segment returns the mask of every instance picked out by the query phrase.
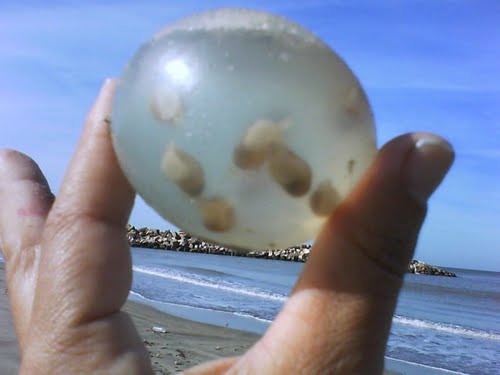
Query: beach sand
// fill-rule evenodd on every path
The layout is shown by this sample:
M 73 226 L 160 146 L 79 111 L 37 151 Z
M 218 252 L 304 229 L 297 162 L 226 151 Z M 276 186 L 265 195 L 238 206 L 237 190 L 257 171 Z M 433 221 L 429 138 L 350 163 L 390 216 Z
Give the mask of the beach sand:
M 242 354 L 260 337 L 256 334 L 192 321 L 176 317 L 159 311 L 149 306 L 128 300 L 124 308 L 132 317 L 145 344 L 149 351 L 155 374 L 173 374 L 208 360 Z M 0 262 L 0 375 L 12 375 L 17 374 L 20 359 L 16 339 L 9 307 L 5 278 L 4 264 Z M 153 331 L 153 327 L 160 327 L 166 329 L 165 333 Z M 385 375 L 397 374 L 392 372 L 384 372 Z
M 239 355 L 245 352 L 260 337 L 255 334 L 191 321 L 169 315 L 139 303 L 128 301 L 124 309 L 131 315 L 149 351 L 154 368 L 157 374 L 169 374 L 177 372 L 208 360 Z M 166 328 L 167 333 L 158 333 L 151 330 L 154 326 Z

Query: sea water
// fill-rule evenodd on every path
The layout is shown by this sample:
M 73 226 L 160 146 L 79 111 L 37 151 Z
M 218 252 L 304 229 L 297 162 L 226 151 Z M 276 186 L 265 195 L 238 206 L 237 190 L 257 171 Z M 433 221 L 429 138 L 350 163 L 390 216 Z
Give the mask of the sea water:
M 419 275 L 406 275 L 393 323 L 386 353 L 391 364 L 401 369 L 401 364 L 412 363 L 413 373 L 430 374 L 435 368 L 469 374 L 500 374 L 500 272 L 491 272 L 456 269 L 449 269 L 459 276 L 454 278 Z M 143 302 L 147 302 L 164 311 L 192 319 L 262 333 L 277 314 L 284 303 L 304 264 L 282 261 L 140 249 L 133 249 L 134 278 L 131 296 Z

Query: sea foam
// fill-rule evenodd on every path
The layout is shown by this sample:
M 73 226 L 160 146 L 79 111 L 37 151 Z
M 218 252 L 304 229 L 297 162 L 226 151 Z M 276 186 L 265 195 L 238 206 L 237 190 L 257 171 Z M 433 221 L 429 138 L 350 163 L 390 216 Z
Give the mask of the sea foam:
M 143 267 L 138 266 L 134 266 L 133 269 L 136 272 L 171 280 L 207 288 L 217 289 L 231 293 L 245 295 L 256 298 L 280 302 L 284 302 L 288 299 L 286 296 L 253 288 L 243 287 L 238 285 L 221 282 L 217 282 L 212 279 L 206 279 L 196 276 L 190 274 L 189 276 L 173 270 L 162 270 Z
M 450 334 L 454 334 L 489 340 L 500 341 L 500 335 L 495 333 L 477 330 L 464 327 L 457 325 L 439 323 L 406 317 L 396 315 L 393 320 L 394 323 L 403 325 L 412 326 L 417 328 L 430 329 L 445 332 Z

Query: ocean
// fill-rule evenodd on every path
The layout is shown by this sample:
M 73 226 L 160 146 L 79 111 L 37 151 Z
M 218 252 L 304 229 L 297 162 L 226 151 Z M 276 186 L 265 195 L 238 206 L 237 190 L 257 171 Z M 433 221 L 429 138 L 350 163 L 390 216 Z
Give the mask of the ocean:
M 500 374 L 500 272 L 491 272 L 446 268 L 457 274 L 458 278 L 451 278 L 410 274 L 406 275 L 393 323 L 386 353 L 388 368 L 397 369 L 413 368 L 406 373 L 421 373 Z M 134 276 L 131 298 L 148 303 L 163 311 L 194 320 L 262 333 L 278 313 L 304 264 L 291 262 L 190 253 L 182 253 L 132 248 Z

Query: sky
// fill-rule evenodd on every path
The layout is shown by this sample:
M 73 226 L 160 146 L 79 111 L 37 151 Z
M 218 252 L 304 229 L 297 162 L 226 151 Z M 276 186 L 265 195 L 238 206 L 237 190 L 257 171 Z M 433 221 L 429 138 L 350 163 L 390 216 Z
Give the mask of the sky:
M 191 1 L 132 1 L 0 0 L 0 147 L 14 148 L 26 153 L 38 162 L 56 193 L 79 136 L 83 120 L 105 78 L 119 76 L 131 56 L 154 33 L 170 22 L 198 11 L 219 7 L 241 7 L 265 10 L 287 17 L 312 31 L 334 49 L 348 64 L 364 86 L 374 110 L 379 145 L 400 134 L 417 130 L 437 133 L 448 139 L 456 150 L 456 162 L 448 177 L 430 200 L 428 215 L 417 246 L 415 259 L 443 266 L 500 271 L 500 27 L 500 2 L 496 0 L 373 0 Z M 138 198 L 130 221 L 133 225 L 166 228 L 172 227 Z

